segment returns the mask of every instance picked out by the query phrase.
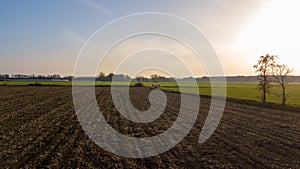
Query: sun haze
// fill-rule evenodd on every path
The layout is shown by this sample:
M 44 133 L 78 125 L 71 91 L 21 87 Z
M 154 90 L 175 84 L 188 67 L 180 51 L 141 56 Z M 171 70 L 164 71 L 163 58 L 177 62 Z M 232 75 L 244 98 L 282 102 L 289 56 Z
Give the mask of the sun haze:
M 131 0 L 124 2 L 117 1 L 89 0 L 61 1 L 57 0 L 49 1 L 38 1 L 22 2 L 13 0 L 1 2 L 0 11 L 0 74 L 6 74 L 51 74 L 72 75 L 78 54 L 88 38 L 102 26 L 120 17 L 131 14 L 146 12 L 162 12 L 178 16 L 185 19 L 197 27 L 201 32 L 205 34 L 216 50 L 224 69 L 225 75 L 255 75 L 252 67 L 256 62 L 259 56 L 268 53 L 278 55 L 283 63 L 287 64 L 294 69 L 293 75 L 300 75 L 300 63 L 297 58 L 299 54 L 298 41 L 300 37 L 298 19 L 300 15 L 298 1 L 262 0 L 250 0 L 240 1 L 236 0 L 216 1 L 195 0 L 187 2 L 178 0 L 154 1 L 147 1 Z M 183 55 L 189 67 L 195 71 L 194 76 L 204 76 L 208 74 L 201 63 L 193 62 L 191 51 L 182 52 L 182 48 L 170 43 L 167 47 L 163 41 L 156 44 L 162 44 L 163 48 Z M 146 37 L 143 41 L 139 39 L 132 41 L 131 45 L 137 44 L 142 45 L 160 39 Z M 114 70 L 108 66 L 114 64 L 113 58 L 107 58 L 105 67 L 98 70 L 107 73 Z M 123 57 L 126 53 L 126 48 L 118 48 L 118 54 Z M 165 64 L 176 64 L 174 60 Z M 186 76 L 179 73 L 172 76 Z M 127 48 L 132 48 L 128 43 Z

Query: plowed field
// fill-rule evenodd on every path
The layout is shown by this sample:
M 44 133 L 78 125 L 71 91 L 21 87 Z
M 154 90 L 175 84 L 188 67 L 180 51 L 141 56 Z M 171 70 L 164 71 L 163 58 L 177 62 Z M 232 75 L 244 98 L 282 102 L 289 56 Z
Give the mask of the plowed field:
M 204 168 L 300 168 L 300 110 L 286 110 L 239 103 L 232 101 L 227 102 L 222 120 L 214 134 L 203 145 L 198 142 L 200 132 L 207 115 L 210 104 L 210 98 L 201 98 L 199 114 L 197 120 L 189 134 L 176 146 L 169 151 L 158 156 L 141 159 L 124 158 L 105 151 L 94 143 L 85 133 L 77 119 L 72 102 L 72 87 L 20 86 L 2 86 L 0 90 L 0 125 L 1 131 L 0 150 L 0 168 L 30 168 L 39 167 L 60 168 L 64 167 L 69 168 Z M 121 116 L 115 109 L 111 96 L 109 87 L 97 87 L 96 92 L 98 104 L 106 119 L 113 128 L 121 133 L 134 137 L 148 137 L 156 135 L 168 129 L 176 119 L 180 106 L 180 94 L 165 92 L 168 100 L 166 110 L 157 120 L 146 124 L 140 124 L 132 122 Z M 146 88 L 130 88 L 130 96 L 134 106 L 140 110 L 147 110 L 150 106 L 148 96 L 152 89 Z

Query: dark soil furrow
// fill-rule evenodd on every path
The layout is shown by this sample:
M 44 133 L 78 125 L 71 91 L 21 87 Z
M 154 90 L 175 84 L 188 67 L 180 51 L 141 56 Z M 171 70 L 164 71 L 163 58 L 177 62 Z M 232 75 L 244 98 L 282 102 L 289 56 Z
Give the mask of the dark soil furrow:
M 14 87 L 5 86 L 0 88 L 0 132 L 1 136 L 0 143 L 0 168 L 300 168 L 300 146 L 299 142 L 300 136 L 300 114 L 294 111 L 258 106 L 230 101 L 226 103 L 224 114 L 217 128 L 211 137 L 204 143 L 200 144 L 198 138 L 209 111 L 211 99 L 201 96 L 199 111 L 196 122 L 188 135 L 177 145 L 165 153 L 152 157 L 137 159 L 126 158 L 118 156 L 106 151 L 97 145 L 86 135 L 77 119 L 72 100 L 72 87 Z M 167 99 L 167 105 L 160 117 L 152 122 L 143 124 L 130 121 L 117 112 L 111 96 L 111 87 L 95 87 L 96 98 L 101 112 L 110 125 L 117 131 L 125 135 L 135 137 L 150 137 L 163 132 L 169 128 L 177 118 L 181 106 L 185 112 L 193 109 L 188 104 L 194 104 L 192 95 L 186 96 L 189 100 L 186 106 L 181 104 L 181 94 L 165 92 Z M 151 105 L 154 110 L 159 111 L 159 99 L 154 100 L 153 105 L 149 102 L 149 95 L 152 90 L 148 88 L 137 88 L 130 88 L 130 99 L 135 108 L 141 111 L 147 111 Z M 120 107 L 128 114 L 128 106 L 124 105 Z M 118 97 L 119 101 L 122 102 L 122 97 Z M 86 97 L 84 91 L 81 97 Z M 86 107 L 92 106 L 86 103 Z M 127 145 L 131 147 L 136 145 Z

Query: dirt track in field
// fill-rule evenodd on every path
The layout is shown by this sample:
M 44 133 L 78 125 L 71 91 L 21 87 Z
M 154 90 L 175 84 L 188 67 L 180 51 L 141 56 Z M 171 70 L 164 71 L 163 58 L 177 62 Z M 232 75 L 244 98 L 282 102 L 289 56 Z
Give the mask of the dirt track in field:
M 71 87 L 8 87 L 0 87 L 0 125 L 1 131 L 0 150 L 0 168 L 22 168 L 43 167 L 56 168 L 54 167 L 92 168 L 204 168 L 300 168 L 300 112 L 294 111 L 287 111 L 232 102 L 227 102 L 224 114 L 218 128 L 210 139 L 203 144 L 198 143 L 199 135 L 210 106 L 210 98 L 201 98 L 200 109 L 197 120 L 189 134 L 175 147 L 169 151 L 158 156 L 142 159 L 133 159 L 117 156 L 103 150 L 91 141 L 82 129 L 77 119 L 72 102 Z M 111 96 L 109 87 L 99 88 L 95 89 L 98 102 L 106 119 L 113 128 L 121 133 L 135 137 L 148 137 L 161 133 L 170 127 L 176 119 L 180 106 L 180 95 L 175 93 L 166 93 L 168 100 L 165 112 L 156 121 L 146 124 L 138 124 L 129 121 L 116 112 Z M 147 110 L 150 106 L 148 96 L 151 90 L 147 88 L 130 88 L 130 96 L 134 106 L 140 110 Z

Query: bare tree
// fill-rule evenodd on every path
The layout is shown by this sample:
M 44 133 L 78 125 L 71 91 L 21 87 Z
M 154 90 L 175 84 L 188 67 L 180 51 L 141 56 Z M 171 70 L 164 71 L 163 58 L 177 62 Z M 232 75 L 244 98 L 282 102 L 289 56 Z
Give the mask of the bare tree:
M 113 79 L 114 73 L 109 73 L 107 76 L 108 81 L 112 81 Z
M 269 78 L 271 74 L 270 72 L 272 71 L 272 67 L 274 67 L 275 63 L 275 58 L 277 58 L 277 56 L 268 54 L 264 55 L 266 56 L 260 56 L 260 58 L 258 61 L 258 63 L 253 67 L 256 69 L 256 73 L 259 73 L 259 79 L 258 77 L 259 83 L 259 87 L 261 91 L 262 89 L 262 102 L 266 103 L 264 102 L 266 102 L 267 91 L 268 93 L 270 86 L 271 88 L 270 82 L 270 78 Z
M 153 82 L 158 82 L 158 80 L 159 76 L 156 74 L 154 74 L 150 76 Z
M 101 78 L 105 77 L 105 73 L 103 72 L 99 72 L 98 77 Z
M 97 80 L 102 81 L 106 81 L 106 77 L 104 72 L 99 72 L 98 77 L 97 75 Z
M 287 80 L 288 76 L 292 73 L 293 70 L 288 66 L 283 64 L 277 64 L 272 67 L 272 69 L 273 75 L 278 83 L 280 84 L 282 91 L 282 105 L 285 105 L 286 103 L 287 97 L 286 99 L 286 94 Z

